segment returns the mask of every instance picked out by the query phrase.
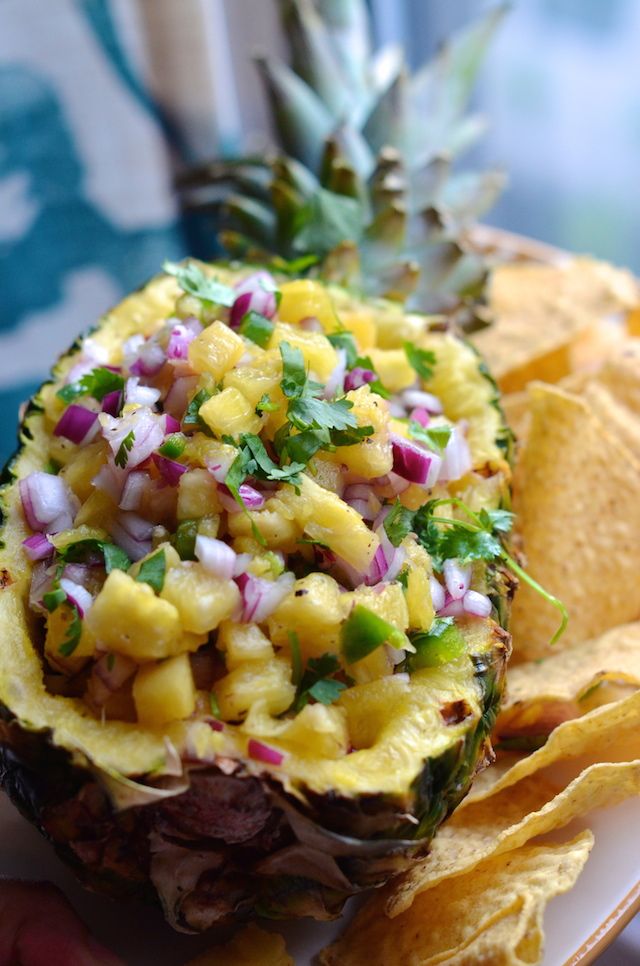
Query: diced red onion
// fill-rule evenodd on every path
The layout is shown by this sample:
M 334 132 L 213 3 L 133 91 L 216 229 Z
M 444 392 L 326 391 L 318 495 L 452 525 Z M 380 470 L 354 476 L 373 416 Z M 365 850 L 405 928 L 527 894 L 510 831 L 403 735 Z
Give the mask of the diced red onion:
M 461 478 L 473 468 L 468 444 L 459 427 L 454 427 L 445 448 L 438 478 L 442 481 L 455 481 Z
M 141 471 L 134 471 L 127 476 L 119 503 L 120 509 L 127 511 L 137 511 L 140 507 L 143 497 L 151 482 L 151 479 L 148 473 Z
M 88 700 L 97 707 L 102 707 L 109 699 L 135 672 L 138 666 L 135 661 L 117 653 L 113 652 L 104 655 L 95 663 L 87 687 Z
M 93 486 L 97 489 L 107 494 L 116 505 L 120 502 L 127 477 L 127 471 L 118 467 L 111 461 L 103 465 L 92 481 Z
M 201 324 L 194 319 L 189 321 L 197 322 L 198 330 L 193 324 L 189 326 L 185 324 L 179 323 L 175 325 L 170 334 L 167 349 L 167 357 L 170 359 L 187 359 L 189 346 L 202 329 Z
M 165 426 L 164 425 L 166 435 L 170 435 L 179 432 L 181 427 L 179 421 L 169 414 L 165 412 L 164 416 Z
M 429 579 L 431 592 L 432 604 L 435 612 L 439 612 L 444 607 L 445 601 L 445 590 L 441 583 L 432 575 Z
M 236 554 L 236 559 L 234 569 L 233 576 L 237 577 L 246 572 L 252 560 L 251 554 L 246 553 Z
M 388 569 L 388 565 L 383 548 L 379 546 L 374 556 L 370 566 L 364 578 L 364 583 L 368 586 L 374 586 L 384 579 Z
M 295 584 L 295 577 L 291 572 L 287 572 L 274 581 L 271 581 L 256 577 L 250 574 L 243 574 L 235 578 L 241 591 L 243 604 L 242 613 L 242 622 L 251 622 L 260 623 L 267 619 L 289 593 Z
M 430 420 L 430 416 L 426 409 L 421 407 L 413 409 L 410 413 L 409 418 L 420 424 L 424 428 L 428 427 Z
M 331 399 L 337 394 L 342 392 L 345 386 L 345 377 L 347 362 L 346 350 L 339 348 L 336 354 L 338 360 L 336 365 L 329 376 L 326 382 L 323 395 L 327 399 Z
M 438 616 L 443 617 L 447 617 L 451 616 L 455 617 L 462 616 L 464 612 L 463 599 L 457 599 L 455 600 L 446 592 L 444 606 L 437 611 Z
M 91 578 L 91 567 L 94 563 L 102 565 L 103 559 L 102 554 L 98 552 L 94 553 L 92 552 L 87 555 L 91 563 L 79 563 L 73 562 L 65 564 L 62 576 L 67 579 L 86 588 Z
M 121 547 L 132 560 L 136 561 L 147 555 L 152 549 L 151 535 L 153 530 L 153 525 L 136 514 L 131 512 L 123 512 L 109 522 L 108 529 L 117 545 Z
M 51 555 L 55 549 L 45 535 L 39 533 L 31 536 L 23 541 L 23 546 L 28 557 L 33 561 L 39 561 L 45 559 Z
M 406 553 L 404 547 L 397 547 L 388 561 L 388 569 L 384 579 L 388 582 L 394 581 L 398 576 L 404 565 L 406 558 Z
M 243 483 L 239 488 L 239 494 L 246 508 L 252 510 L 261 509 L 265 503 L 265 496 L 249 484 Z M 224 509 L 231 513 L 241 512 L 241 508 L 227 487 L 222 483 L 218 488 L 218 495 Z
M 86 612 L 92 605 L 93 601 L 93 597 L 85 587 L 62 576 L 60 580 L 60 587 L 66 594 L 69 601 L 77 608 L 79 616 L 83 617 Z
M 207 723 L 212 730 L 218 732 L 222 732 L 224 729 L 224 723 L 214 718 L 210 718 L 212 719 L 207 719 Z
M 406 418 L 407 413 L 405 407 L 396 399 L 388 400 L 388 407 L 389 415 L 395 418 L 402 419 Z
M 485 595 L 469 589 L 463 599 L 463 606 L 466 613 L 480 617 L 487 617 L 491 614 L 492 606 L 490 599 Z
M 105 395 L 102 401 L 102 411 L 115 418 L 119 413 L 122 403 L 122 393 L 119 389 Z
M 181 376 L 174 381 L 164 401 L 164 411 L 179 421 L 183 416 L 188 404 L 195 392 L 198 381 L 198 376 Z
M 26 519 L 33 530 L 53 534 L 72 527 L 75 516 L 79 507 L 79 502 L 62 477 L 37 471 L 30 474 L 19 482 L 19 490 Z
M 233 328 L 237 328 L 247 312 L 254 311 L 270 319 L 274 317 L 277 307 L 275 292 L 277 287 L 272 276 L 267 271 L 259 271 L 247 277 L 235 286 L 237 297 L 230 311 L 229 323 Z
M 323 327 L 319 319 L 314 316 L 309 316 L 302 319 L 298 322 L 299 327 L 308 332 L 324 332 Z
M 374 372 L 365 368 L 357 366 L 345 375 L 344 386 L 345 391 L 349 391 L 357 389 L 366 384 L 373 382 L 377 378 Z
M 237 296 L 230 310 L 229 323 L 232 328 L 237 329 L 240 325 L 243 318 L 249 310 L 252 302 L 253 296 L 251 292 L 246 292 Z
M 457 600 L 463 598 L 469 589 L 471 578 L 471 567 L 462 567 L 457 559 L 451 558 L 444 561 L 443 574 L 447 591 L 453 600 Z
M 89 442 L 96 434 L 99 429 L 97 422 L 98 414 L 80 405 L 72 404 L 67 407 L 53 431 L 53 436 L 65 438 L 78 445 Z
M 188 467 L 176 461 L 163 456 L 155 452 L 152 458 L 163 478 L 170 486 L 177 486 L 182 475 L 187 471 Z
M 219 578 L 229 580 L 234 576 L 237 558 L 235 551 L 227 544 L 220 540 L 202 535 L 197 535 L 195 543 L 195 556 L 201 563 L 206 571 Z
M 32 571 L 29 598 L 29 606 L 34 610 L 46 612 L 43 602 L 43 598 L 45 593 L 52 588 L 55 574 L 55 568 L 43 562 L 37 562 Z
M 413 408 L 417 407 L 426 409 L 429 414 L 438 415 L 443 413 L 443 409 L 442 402 L 434 395 L 424 391 L 413 389 L 407 389 L 402 394 L 402 400 L 408 408 Z
M 125 399 L 127 404 L 134 404 L 151 407 L 155 405 L 160 398 L 161 394 L 161 390 L 147 386 L 141 386 L 139 377 L 135 376 L 128 379 L 126 383 L 125 394 Z
M 393 471 L 410 482 L 429 487 L 434 486 L 437 480 L 442 461 L 439 456 L 396 434 L 391 434 L 391 438 L 393 458 Z
M 99 417 L 102 428 L 102 434 L 109 444 L 115 458 L 124 440 L 132 431 L 134 435 L 133 444 L 127 454 L 126 467 L 130 469 L 142 463 L 161 445 L 165 438 L 164 423 L 164 417 L 153 413 L 148 407 L 142 407 L 124 417 L 117 419 L 103 413 Z
M 248 752 L 250 757 L 254 759 L 270 765 L 279 766 L 284 760 L 284 754 L 268 746 L 253 738 L 248 740 Z
M 351 508 L 355 510 L 364 520 L 371 521 L 374 519 L 376 514 L 371 509 L 369 502 L 358 498 L 354 498 L 346 501 Z
M 371 489 L 369 485 L 362 483 L 355 483 L 347 486 L 344 491 L 343 495 L 343 499 L 347 501 L 354 499 L 360 499 L 367 500 L 371 493 Z
M 153 340 L 143 341 L 137 350 L 135 359 L 129 366 L 129 370 L 132 375 L 141 376 L 153 376 L 161 369 L 165 362 L 166 358 L 165 353 L 161 346 Z

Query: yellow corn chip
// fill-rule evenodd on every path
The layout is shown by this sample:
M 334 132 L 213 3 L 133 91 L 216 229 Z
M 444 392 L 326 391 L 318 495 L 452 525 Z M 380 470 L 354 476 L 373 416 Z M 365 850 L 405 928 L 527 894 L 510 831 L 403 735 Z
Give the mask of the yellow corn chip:
M 561 845 L 527 846 L 500 856 L 494 856 L 476 867 L 472 873 L 445 881 L 415 898 L 413 905 L 391 922 L 385 916 L 380 898 L 376 895 L 364 906 L 341 938 L 321 954 L 321 962 L 326 966 L 431 966 L 438 964 L 474 966 L 482 962 L 515 966 L 538 962 L 542 951 L 541 919 L 544 907 L 551 898 L 568 890 L 573 886 L 587 859 L 593 843 L 592 833 L 585 831 L 572 841 Z
M 519 664 L 510 670 L 506 693 L 495 731 L 498 736 L 520 734 L 545 735 L 563 721 L 581 716 L 597 705 L 605 704 L 622 697 L 617 686 L 621 681 L 633 689 L 640 684 L 640 621 L 611 629 L 599 637 L 583 643 L 579 643 L 537 661 Z
M 564 647 L 594 637 L 613 626 L 633 620 L 640 615 L 640 582 L 630 577 L 640 571 L 640 464 L 589 411 L 587 402 L 553 387 L 535 383 L 530 390 L 532 419 L 529 437 L 521 459 L 526 485 L 515 493 L 515 508 L 531 575 L 566 604 L 571 618 L 567 631 L 556 647 Z M 514 602 L 512 621 L 514 652 L 521 661 L 552 653 L 548 643 L 558 624 L 557 612 L 526 585 L 521 586 Z
M 383 890 L 387 914 L 393 917 L 407 909 L 417 894 L 431 889 L 439 883 L 473 869 L 483 860 L 519 847 L 535 837 L 564 826 L 574 819 L 600 807 L 615 804 L 640 792 L 640 760 L 617 763 L 604 762 L 590 766 L 561 791 L 554 795 L 550 790 L 550 783 L 539 775 L 522 779 L 515 785 L 456 811 L 434 840 L 431 854 L 398 879 L 394 885 Z
M 266 931 L 251 923 L 234 936 L 231 941 L 221 946 L 217 946 L 190 961 L 186 966 L 295 966 L 292 957 L 287 953 L 284 940 L 280 934 Z

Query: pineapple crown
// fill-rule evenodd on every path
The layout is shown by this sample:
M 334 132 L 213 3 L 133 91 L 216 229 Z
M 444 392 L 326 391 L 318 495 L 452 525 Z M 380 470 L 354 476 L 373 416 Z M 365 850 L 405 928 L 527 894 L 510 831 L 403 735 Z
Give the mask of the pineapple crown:
M 372 51 L 370 18 L 364 0 L 279 0 L 284 32 L 290 47 L 290 65 L 266 56 L 257 59 L 279 147 L 265 156 L 215 161 L 188 172 L 179 183 L 186 209 L 212 213 L 222 245 L 232 256 L 271 262 L 284 268 L 289 261 L 297 271 L 313 264 L 312 272 L 367 293 L 408 301 L 410 306 L 429 311 L 448 308 L 481 292 L 486 272 L 482 257 L 466 243 L 466 228 L 492 205 L 505 180 L 498 171 L 456 173 L 454 162 L 484 131 L 483 119 L 466 113 L 473 83 L 488 43 L 508 7 L 504 3 L 442 45 L 435 57 L 410 76 L 402 48 L 394 44 Z

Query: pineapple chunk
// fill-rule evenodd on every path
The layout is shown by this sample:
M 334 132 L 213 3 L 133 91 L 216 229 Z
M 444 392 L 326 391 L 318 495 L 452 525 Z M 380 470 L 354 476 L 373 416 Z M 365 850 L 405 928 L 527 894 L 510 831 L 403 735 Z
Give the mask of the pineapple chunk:
M 236 668 L 215 684 L 215 692 L 219 705 L 222 719 L 228 721 L 242 719 L 256 701 L 260 700 L 269 714 L 276 715 L 283 713 L 293 702 L 296 690 L 291 681 L 291 668 L 288 662 L 280 657 L 267 660 L 249 662 Z
M 86 615 L 85 622 L 89 631 L 94 635 L 102 648 L 130 657 L 139 662 L 155 660 L 171 656 L 180 650 L 182 631 L 178 610 L 170 603 L 157 597 L 149 585 L 136 581 L 123 571 L 113 570 Z
M 323 488 L 304 474 L 301 480 L 300 493 L 296 494 L 293 487 L 286 487 L 280 495 L 281 500 L 289 506 L 308 536 L 325 544 L 348 563 L 362 573 L 368 569 L 379 546 L 379 539 L 367 526 L 358 513 L 335 494 Z
M 316 572 L 296 581 L 291 593 L 282 601 L 269 620 L 269 629 L 270 637 L 276 645 L 289 647 L 288 631 L 293 628 L 298 635 L 302 654 L 305 660 L 310 657 L 319 656 L 328 651 L 336 653 L 339 649 L 339 637 L 341 624 L 346 615 L 345 607 L 342 602 L 343 595 L 336 581 L 328 575 Z
M 234 387 L 228 387 L 212 397 L 200 407 L 200 416 L 217 436 L 227 435 L 236 437 L 243 433 L 258 433 L 262 424 L 262 420 L 255 412 L 255 408 L 241 391 Z
M 269 548 L 282 550 L 286 552 L 295 552 L 298 548 L 297 542 L 301 535 L 301 529 L 296 520 L 281 512 L 279 500 L 269 499 L 261 510 L 229 515 L 228 524 L 230 534 L 235 537 L 252 535 L 252 524 L 256 526 Z
M 233 581 L 217 578 L 206 572 L 201 565 L 191 562 L 184 562 L 179 566 L 167 571 L 161 595 L 162 600 L 169 602 L 177 611 L 184 629 L 195 634 L 207 633 L 217 628 L 221 621 L 229 619 L 240 600 L 240 591 Z
M 364 684 L 393 674 L 394 666 L 387 647 L 380 647 L 362 659 L 349 665 L 349 674 L 355 680 L 357 684 Z
M 340 317 L 345 329 L 352 333 L 360 351 L 368 353 L 368 350 L 376 345 L 377 329 L 374 317 L 368 309 L 364 308 L 355 308 L 347 311 L 341 311 Z
M 94 490 L 88 498 L 81 506 L 74 521 L 74 526 L 79 527 L 84 526 L 95 527 L 109 530 L 109 524 L 114 518 L 116 511 L 114 503 L 107 494 L 99 490 Z
M 297 324 L 305 318 L 314 317 L 318 319 L 326 332 L 333 332 L 341 326 L 331 297 L 326 287 L 320 283 L 310 280 L 300 279 L 281 285 L 281 299 L 278 312 L 280 320 L 286 323 Z
M 225 388 L 232 387 L 241 390 L 254 409 L 266 393 L 273 402 L 283 403 L 284 397 L 280 388 L 282 373 L 281 355 L 277 349 L 262 353 L 254 362 L 248 365 L 233 369 L 226 373 L 223 382 Z
M 106 461 L 106 443 L 102 440 L 77 449 L 76 457 L 61 470 L 60 475 L 83 504 L 94 491 L 93 480 Z
M 345 709 L 351 743 L 356 750 L 372 747 L 378 740 L 380 734 L 387 725 L 397 721 L 400 708 L 405 705 L 410 696 L 410 684 L 401 675 L 392 675 L 367 683 L 359 684 L 342 692 L 339 701 L 339 706 Z
M 353 404 L 353 411 L 359 426 L 373 426 L 374 432 L 371 436 L 365 437 L 361 443 L 339 448 L 333 453 L 327 454 L 327 458 L 338 464 L 346 465 L 351 471 L 366 478 L 372 479 L 387 474 L 393 467 L 393 458 L 389 430 L 388 403 L 376 394 L 371 392 L 369 386 L 366 385 L 347 393 L 347 397 Z
M 341 595 L 348 612 L 357 604 L 362 605 L 402 631 L 406 630 L 409 626 L 409 617 L 407 605 L 402 587 L 397 581 L 372 587 L 361 587 L 351 592 Z
M 249 661 L 267 661 L 275 656 L 271 642 L 255 623 L 239 624 L 228 621 L 224 621 L 218 628 L 217 647 L 225 653 L 226 666 L 230 671 Z
M 188 438 L 185 453 L 185 459 L 190 464 L 197 464 L 202 467 L 209 468 L 224 467 L 228 469 L 236 457 L 236 450 L 234 446 L 210 438 L 198 431 L 193 437 Z
M 384 349 L 372 348 L 368 354 L 371 359 L 383 385 L 391 392 L 398 392 L 408 388 L 416 382 L 416 374 L 409 362 L 404 349 Z
M 192 341 L 189 347 L 189 361 L 194 371 L 200 374 L 211 374 L 216 382 L 220 381 L 228 370 L 233 368 L 245 352 L 245 344 L 243 339 L 234 331 L 222 322 L 217 320 Z
M 282 744 L 290 747 L 293 752 L 301 756 L 325 759 L 336 759 L 346 754 L 349 746 L 349 735 L 347 727 L 346 714 L 343 708 L 334 705 L 328 706 L 317 703 L 306 705 L 302 710 L 277 738 Z
M 424 548 L 416 543 L 412 537 L 408 537 L 401 543 L 406 552 L 408 563 L 408 577 L 405 595 L 409 617 L 409 627 L 420 630 L 428 630 L 432 624 L 435 614 L 432 602 L 429 578 L 432 572 L 431 559 Z
M 342 476 L 342 469 L 340 464 L 331 462 L 330 460 L 315 456 L 310 463 L 310 470 L 316 483 L 326 489 L 336 493 L 342 492 L 343 485 Z
M 193 469 L 183 474 L 180 479 L 178 490 L 177 515 L 178 520 L 194 520 L 220 513 L 222 508 L 218 496 L 216 482 L 206 469 Z
M 274 329 L 271 342 L 272 346 L 277 346 L 282 342 L 286 342 L 300 349 L 306 364 L 321 381 L 325 381 L 338 363 L 336 350 L 322 333 L 306 331 L 284 323 L 277 323 Z
M 51 665 L 66 674 L 74 674 L 81 670 L 88 660 L 94 653 L 96 646 L 96 640 L 84 621 L 79 642 L 71 654 L 67 656 L 59 652 L 66 642 L 74 615 L 71 609 L 66 606 L 62 606 L 47 615 L 46 628 L 46 635 L 44 647 L 47 658 Z
M 141 724 L 151 726 L 158 726 L 189 717 L 195 709 L 196 693 L 189 659 L 186 654 L 180 654 L 160 663 L 148 665 L 139 669 L 133 684 L 133 697 L 138 719 Z

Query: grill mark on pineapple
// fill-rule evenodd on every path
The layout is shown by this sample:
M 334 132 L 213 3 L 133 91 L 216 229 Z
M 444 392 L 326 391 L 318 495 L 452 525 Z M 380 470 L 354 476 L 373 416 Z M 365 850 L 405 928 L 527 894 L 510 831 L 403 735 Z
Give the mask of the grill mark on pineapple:
M 466 700 L 460 699 L 446 704 L 440 708 L 440 714 L 446 725 L 450 725 L 459 724 L 472 714 L 472 711 Z
M 3 589 L 11 585 L 14 581 L 8 570 L 2 569 L 0 572 L 0 589 Z

